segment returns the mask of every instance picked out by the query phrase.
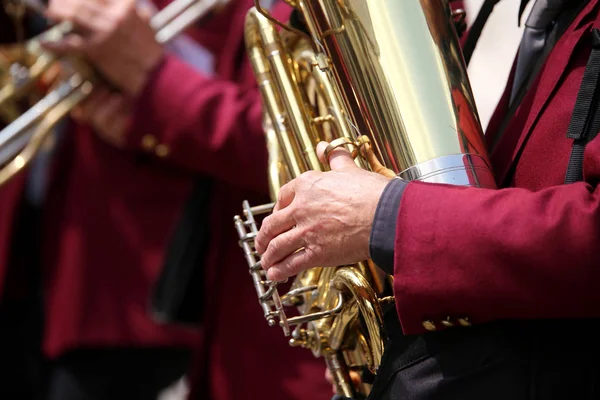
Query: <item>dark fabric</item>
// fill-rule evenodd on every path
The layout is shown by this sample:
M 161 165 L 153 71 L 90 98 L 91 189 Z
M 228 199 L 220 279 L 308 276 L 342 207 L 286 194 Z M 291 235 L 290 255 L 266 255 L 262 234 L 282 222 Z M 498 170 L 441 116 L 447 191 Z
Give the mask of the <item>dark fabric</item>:
M 476 18 L 470 28 L 465 42 L 463 48 L 463 54 L 467 65 L 469 65 L 471 59 L 486 23 L 491 15 L 494 8 L 501 0 L 485 0 Z
M 512 103 L 516 97 L 520 88 L 527 80 L 535 66 L 536 62 L 545 49 L 547 39 L 552 30 L 555 21 L 562 11 L 569 3 L 575 3 L 571 0 L 537 0 L 526 22 L 522 38 L 518 55 L 515 76 L 513 83 L 513 88 L 510 102 Z
M 0 44 L 5 43 L 15 43 L 17 39 L 14 19 L 6 13 L 5 9 L 2 2 L 0 2 Z M 28 11 L 25 18 L 23 26 L 25 27 L 24 32 L 25 38 L 30 38 L 39 34 L 46 30 L 49 26 L 45 18 L 32 12 Z
M 290 25 L 296 29 L 300 30 L 310 36 L 310 32 L 307 27 L 303 13 L 299 10 L 294 8 L 290 15 L 289 22 Z
M 209 240 L 211 185 L 210 178 L 198 178 L 178 224 L 165 257 L 165 262 L 160 276 L 155 286 L 151 301 L 151 312 L 157 321 L 165 323 L 179 323 L 197 325 L 201 323 L 204 304 L 205 271 L 203 267 Z
M 600 81 L 600 32 L 597 28 L 592 31 L 593 48 L 588 61 L 580 89 L 577 98 L 567 134 L 567 138 L 574 140 L 565 178 L 565 184 L 575 183 L 583 180 L 583 165 L 584 153 L 586 145 L 597 136 L 600 126 L 600 104 L 598 100 L 599 93 L 598 88 L 598 84 Z
M 491 153 L 503 137 L 510 122 L 513 118 L 528 91 L 536 81 L 542 68 L 545 64 L 548 57 L 559 39 L 588 2 L 588 0 L 568 2 L 567 7 L 554 25 L 547 37 L 543 51 L 536 60 L 534 65 L 529 70 L 528 78 L 519 86 L 517 93 L 511 93 L 511 102 L 508 110 L 505 115 L 503 120 L 499 125 L 498 131 L 489 149 Z M 512 173 L 507 174 L 512 176 Z
M 525 9 L 530 2 L 532 0 L 521 0 L 518 16 L 519 25 L 520 27 L 520 22 Z
M 49 381 L 48 400 L 155 400 L 160 392 L 171 385 L 183 376 L 187 369 L 189 361 L 189 354 L 187 350 L 179 349 L 98 349 L 82 349 L 65 354 L 54 363 L 51 370 Z
M 26 299 L 22 301 L 4 302 L 0 305 L 0 399 L 36 400 L 40 398 L 43 381 L 43 366 L 40 346 L 41 348 L 41 308 L 38 297 Z
M 0 299 L 0 399 L 9 398 L 28 400 L 29 399 L 38 399 L 42 391 L 44 367 L 41 345 L 43 325 L 43 319 L 39 249 L 39 230 L 40 210 L 23 201 L 18 210 L 11 245 L 10 263 L 11 267 L 8 272 L 4 290 Z
M 386 327 L 389 336 L 380 370 L 368 400 L 398 400 L 402 399 L 421 400 L 507 400 L 562 400 L 567 399 L 590 400 L 600 398 L 600 366 L 597 362 L 600 352 L 600 344 L 594 338 L 600 325 L 599 320 L 541 321 L 504 321 L 463 328 L 458 328 L 416 336 L 403 336 L 393 308 L 386 312 Z
M 479 40 L 485 25 L 492 13 L 494 8 L 501 0 L 485 0 L 478 14 L 470 28 L 468 36 L 463 47 L 463 52 L 467 66 L 469 65 L 471 58 Z M 532 10 L 533 17 L 525 26 L 540 26 L 534 23 L 538 18 L 541 14 L 545 18 L 551 15 L 557 4 L 561 6 L 568 2 L 565 0 L 545 0 L 537 3 L 539 11 Z M 520 6 L 518 17 L 519 23 L 526 7 L 530 0 L 522 0 Z M 547 33 L 545 29 L 549 25 L 545 25 L 540 28 L 538 36 L 542 34 L 541 31 L 543 31 L 544 40 Z M 526 27 L 525 36 L 529 35 Z M 541 9 L 548 9 L 540 13 Z M 522 81 L 517 79 L 520 85 Z M 558 12 L 551 17 L 558 15 Z M 529 41 L 528 37 L 525 41 Z
M 394 264 L 394 249 L 396 234 L 396 217 L 398 214 L 402 195 L 407 184 L 408 183 L 400 178 L 391 180 L 384 190 L 378 204 L 374 219 L 370 237 L 370 257 L 379 267 L 389 274 L 393 274 Z

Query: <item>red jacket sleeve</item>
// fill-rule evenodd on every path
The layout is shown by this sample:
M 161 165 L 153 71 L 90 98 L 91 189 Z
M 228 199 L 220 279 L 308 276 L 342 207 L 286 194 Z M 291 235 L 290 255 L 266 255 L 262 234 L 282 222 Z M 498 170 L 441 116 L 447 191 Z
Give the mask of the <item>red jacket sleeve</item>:
M 587 182 L 553 187 L 536 192 L 516 188 L 492 190 L 411 182 L 406 187 L 398 213 L 395 248 L 394 285 L 398 313 L 405 333 L 414 334 L 424 332 L 424 321 L 430 320 L 439 329 L 445 328 L 441 321 L 449 317 L 450 323 L 457 324 L 458 318 L 468 318 L 473 323 L 512 318 L 568 318 L 600 317 L 600 208 L 600 189 L 594 187 L 600 176 L 600 141 L 596 138 L 586 149 L 585 173 Z
M 138 100 L 127 141 L 129 148 L 143 151 L 168 163 L 194 173 L 199 173 L 262 192 L 267 192 L 267 149 L 262 124 L 261 102 L 260 93 L 243 47 L 244 19 L 254 0 L 235 0 L 213 18 L 203 22 L 199 28 L 188 32 L 190 36 L 215 55 L 217 77 L 207 77 L 174 56 L 166 56 L 161 64 L 154 72 Z M 281 20 L 287 20 L 291 9 L 283 2 L 277 2 L 273 9 L 273 15 Z
M 220 78 L 206 77 L 174 56 L 166 56 L 151 78 L 138 102 L 128 137 L 129 147 L 140 149 L 167 162 L 190 171 L 204 174 L 253 189 L 267 190 L 267 153 L 262 125 L 260 94 L 254 82 L 242 84 Z
M 464 0 L 450 0 L 450 5 L 453 10 L 462 9 L 464 9 Z

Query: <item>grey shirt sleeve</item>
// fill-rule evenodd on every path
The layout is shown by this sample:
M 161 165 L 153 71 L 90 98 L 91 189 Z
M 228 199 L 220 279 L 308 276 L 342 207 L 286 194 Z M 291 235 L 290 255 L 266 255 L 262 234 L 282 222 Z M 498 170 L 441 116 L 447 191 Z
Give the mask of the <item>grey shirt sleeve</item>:
M 396 223 L 402 196 L 408 182 L 398 178 L 394 178 L 385 188 L 379 201 L 374 218 L 370 239 L 370 256 L 374 263 L 389 274 L 393 274 L 394 268 L 394 250 L 396 234 Z

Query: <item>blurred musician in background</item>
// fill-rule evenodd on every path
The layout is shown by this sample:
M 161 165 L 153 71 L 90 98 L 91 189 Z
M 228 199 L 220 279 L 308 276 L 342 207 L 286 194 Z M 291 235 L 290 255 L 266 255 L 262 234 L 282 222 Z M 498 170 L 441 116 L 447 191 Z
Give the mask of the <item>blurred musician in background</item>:
M 373 399 L 500 399 L 597 399 L 600 395 L 599 341 L 600 295 L 596 285 L 600 280 L 600 188 L 600 108 L 598 103 L 600 72 L 600 2 L 596 0 L 536 0 L 525 25 L 521 46 L 502 99 L 485 135 L 500 190 L 391 179 L 358 168 L 347 150 L 336 149 L 329 158 L 333 172 L 309 172 L 283 187 L 274 213 L 265 219 L 255 243 L 270 279 L 281 280 L 316 265 L 331 266 L 350 264 L 369 257 L 394 278 L 395 308 L 387 312 L 386 323 L 390 340 L 371 395 Z M 498 0 L 487 0 L 482 10 L 490 10 Z M 327 145 L 322 142 L 319 147 L 321 157 Z M 521 13 L 529 1 L 521 1 Z
M 234 0 L 189 30 L 187 37 L 163 48 L 157 43 L 148 22 L 147 9 L 131 0 L 51 0 L 48 15 L 54 21 L 72 20 L 76 33 L 59 42 L 45 45 L 59 54 L 83 54 L 110 84 L 96 85 L 94 94 L 73 113 L 73 121 L 64 124 L 45 153 L 41 152 L 26 175 L 11 181 L 10 191 L 24 191 L 27 208 L 40 212 L 45 326 L 42 349 L 50 361 L 49 400 L 122 399 L 155 399 L 158 392 L 178 379 L 188 368 L 191 348 L 196 348 L 192 382 L 193 396 L 198 399 L 329 399 L 329 389 L 323 378 L 324 365 L 306 352 L 290 348 L 256 311 L 254 290 L 245 270 L 230 220 L 244 198 L 260 198 L 268 194 L 266 172 L 267 159 L 258 91 L 243 50 L 243 20 L 252 0 Z M 205 249 L 191 263 L 201 274 L 199 322 L 187 318 L 188 325 L 177 325 L 171 315 L 157 314 L 167 323 L 157 323 L 150 314 L 149 297 L 164 264 L 177 263 L 178 247 Z M 205 210 L 187 209 L 191 198 L 200 198 Z M 191 213 L 196 217 L 191 228 L 185 218 Z M 169 1 L 157 1 L 155 7 L 163 8 Z M 184 234 L 192 228 L 191 237 Z

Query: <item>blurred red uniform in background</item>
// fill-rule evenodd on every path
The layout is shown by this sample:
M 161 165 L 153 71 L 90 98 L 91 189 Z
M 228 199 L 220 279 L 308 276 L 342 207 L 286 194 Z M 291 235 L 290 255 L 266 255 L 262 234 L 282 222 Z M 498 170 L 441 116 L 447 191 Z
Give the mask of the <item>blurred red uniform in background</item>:
M 331 393 L 323 378 L 324 365 L 305 351 L 290 348 L 278 330 L 269 328 L 262 317 L 231 222 L 243 199 L 262 201 L 267 191 L 267 155 L 261 123 L 260 99 L 243 48 L 243 20 L 252 0 L 235 1 L 190 29 L 184 42 L 178 41 L 163 54 L 157 47 L 150 29 L 137 12 L 122 1 L 105 2 L 98 9 L 96 0 L 51 0 L 49 13 L 55 20 L 70 19 L 83 30 L 81 48 L 68 41 L 53 47 L 57 52 L 82 52 L 121 92 L 115 93 L 100 87 L 76 115 L 79 123 L 68 123 L 56 136 L 47 167 L 36 165 L 1 189 L 0 212 L 7 213 L 0 223 L 0 271 L 7 271 L 8 239 L 13 235 L 15 210 L 23 203 L 41 217 L 32 225 L 41 225 L 44 320 L 43 351 L 51 362 L 49 399 L 155 398 L 157 393 L 180 377 L 188 367 L 190 348 L 197 347 L 196 369 L 202 376 L 193 382 L 198 399 L 327 399 Z M 205 188 L 209 193 L 208 243 L 203 263 L 197 267 L 204 269 L 204 308 L 201 329 L 154 322 L 149 311 L 149 299 L 184 207 L 199 176 L 209 183 Z M 89 45 L 96 31 L 109 31 L 103 41 Z M 157 8 L 165 7 L 167 1 L 157 1 Z

